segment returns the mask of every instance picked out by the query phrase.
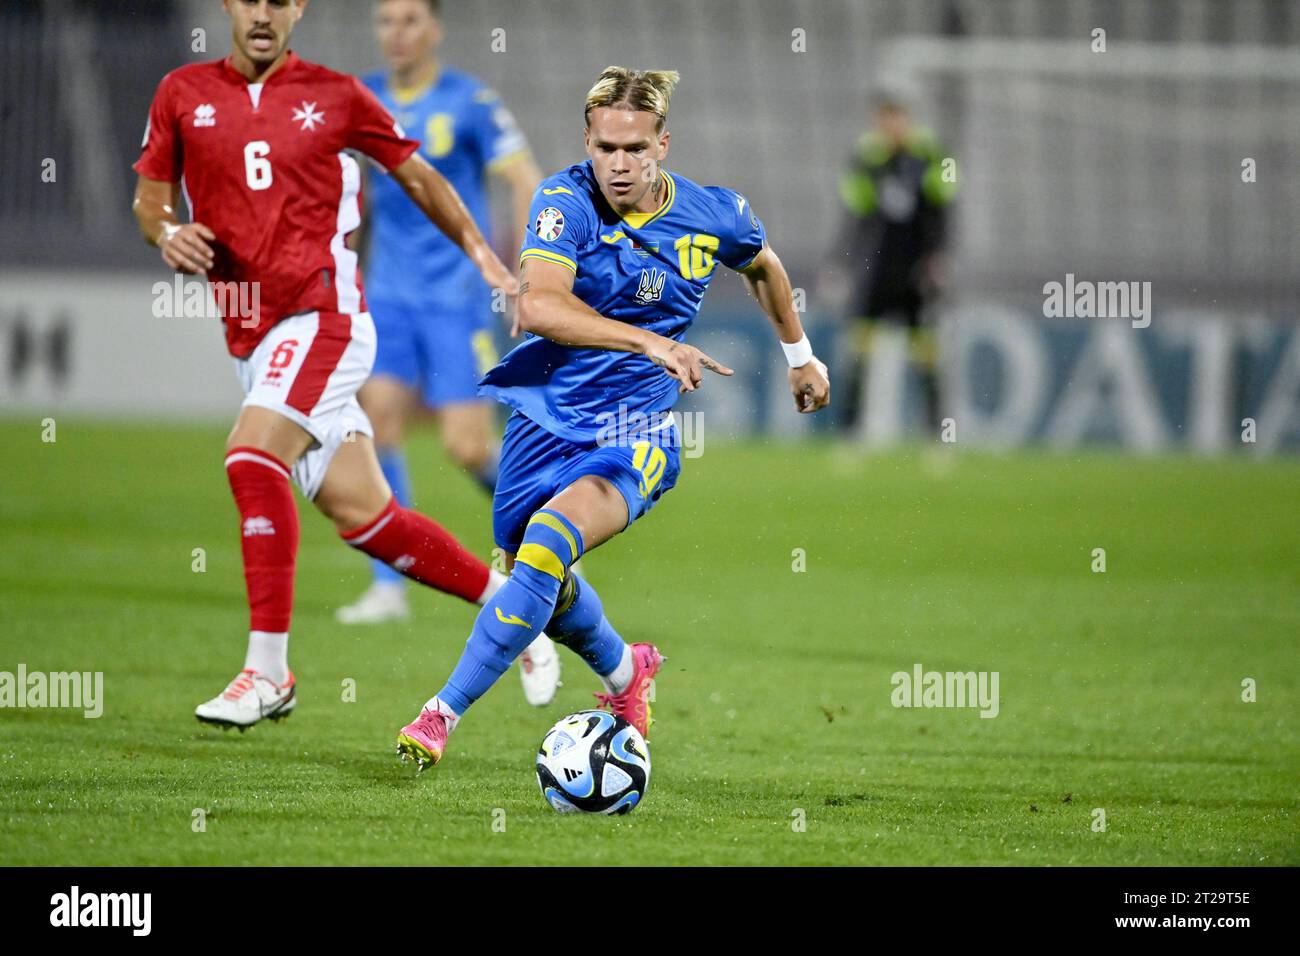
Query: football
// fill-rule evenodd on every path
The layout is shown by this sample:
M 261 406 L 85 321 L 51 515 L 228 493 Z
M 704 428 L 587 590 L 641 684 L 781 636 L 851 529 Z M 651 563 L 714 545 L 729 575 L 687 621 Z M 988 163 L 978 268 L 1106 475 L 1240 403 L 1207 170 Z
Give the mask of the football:
M 625 814 L 634 809 L 645 796 L 650 776 L 650 760 L 648 746 L 638 730 L 624 719 L 604 711 L 589 710 L 568 715 L 556 723 L 543 738 L 536 760 L 536 773 L 542 795 L 556 811 L 610 814 Z

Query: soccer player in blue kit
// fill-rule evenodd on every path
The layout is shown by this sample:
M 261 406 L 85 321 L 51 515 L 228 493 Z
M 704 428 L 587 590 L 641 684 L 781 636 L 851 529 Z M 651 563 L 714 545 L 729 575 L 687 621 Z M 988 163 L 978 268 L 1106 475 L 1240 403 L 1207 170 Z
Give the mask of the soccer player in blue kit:
M 678 73 L 607 67 L 586 97 L 584 141 L 589 160 L 545 179 L 534 198 L 522 254 L 517 322 L 530 336 L 482 379 L 481 392 L 510 406 L 494 502 L 494 539 L 514 560 L 513 574 L 480 611 L 462 656 L 446 683 L 398 735 L 398 753 L 423 768 L 440 760 L 454 726 L 541 630 L 579 654 L 606 686 L 597 699 L 646 735 L 650 724 L 649 691 L 663 658 L 652 643 L 626 644 L 609 622 L 593 587 L 570 571 L 574 562 L 645 514 L 678 481 L 681 439 L 669 412 L 680 393 L 701 387 L 706 370 L 728 377 L 733 371 L 684 341 L 718 262 L 739 272 L 778 334 L 790 366 L 789 379 L 797 411 L 810 414 L 828 405 L 830 392 L 825 365 L 815 358 L 794 308 L 790 281 L 745 197 L 723 187 L 704 187 L 662 168 L 670 143 L 665 121 Z

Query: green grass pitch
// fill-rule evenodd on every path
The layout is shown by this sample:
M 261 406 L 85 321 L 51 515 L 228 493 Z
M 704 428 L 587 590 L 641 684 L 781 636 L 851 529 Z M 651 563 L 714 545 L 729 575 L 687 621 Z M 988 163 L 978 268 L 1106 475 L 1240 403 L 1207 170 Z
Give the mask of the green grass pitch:
M 103 671 L 105 712 L 98 720 L 68 710 L 0 709 L 0 864 L 886 864 L 1299 865 L 1300 464 L 1086 455 L 957 453 L 946 459 L 918 449 L 863 459 L 829 444 L 711 443 L 649 517 L 587 559 L 587 572 L 625 638 L 656 641 L 670 658 L 658 681 L 651 790 L 637 812 L 618 819 L 557 816 L 540 798 L 532 768 L 536 747 L 555 718 L 593 704 L 594 675 L 565 651 L 565 685 L 550 708 L 528 708 L 513 670 L 463 721 L 442 764 L 419 778 L 393 755 L 394 736 L 453 666 L 472 623 L 473 608 L 432 592 L 417 593 L 409 625 L 347 629 L 331 613 L 365 586 L 367 570 L 317 513 L 304 511 L 291 660 L 301 701 L 292 719 L 239 734 L 200 726 L 191 713 L 242 665 L 245 625 L 236 518 L 221 468 L 222 430 L 59 421 L 56 443 L 42 443 L 39 419 L 0 424 L 0 671 Z M 441 458 L 427 432 L 411 448 L 418 503 L 485 557 L 492 548 L 487 499 Z M 929 671 L 998 671 L 1001 712 L 991 720 L 970 709 L 895 709 L 890 676 L 919 662 Z M 1106 573 L 1092 573 L 1093 548 L 1106 549 Z M 1242 701 L 1243 679 L 1257 681 L 1257 701 Z M 192 571 L 193 549 L 206 550 L 206 572 Z M 342 701 L 346 678 L 356 681 L 356 702 Z

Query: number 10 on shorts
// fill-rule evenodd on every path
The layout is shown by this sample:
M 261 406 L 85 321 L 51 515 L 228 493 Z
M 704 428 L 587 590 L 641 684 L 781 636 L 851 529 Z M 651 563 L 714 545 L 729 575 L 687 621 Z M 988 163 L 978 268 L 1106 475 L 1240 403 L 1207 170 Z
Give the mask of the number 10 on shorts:
M 643 440 L 634 443 L 633 467 L 641 473 L 638 490 L 643 498 L 651 494 L 662 478 L 666 467 L 666 455 L 662 448 Z

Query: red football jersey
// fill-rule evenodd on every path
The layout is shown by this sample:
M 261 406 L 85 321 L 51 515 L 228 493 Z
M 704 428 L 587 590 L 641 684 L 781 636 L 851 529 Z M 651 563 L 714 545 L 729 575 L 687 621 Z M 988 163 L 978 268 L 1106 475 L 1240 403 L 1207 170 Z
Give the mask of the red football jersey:
M 302 60 L 290 51 L 286 62 L 263 83 L 251 84 L 225 60 L 182 67 L 163 77 L 152 104 L 141 156 L 133 168 L 147 179 L 181 183 L 193 220 L 204 223 L 216 234 L 214 265 L 207 275 L 211 283 L 257 283 L 257 297 L 245 292 L 242 302 L 259 304 L 254 316 L 224 315 L 228 351 L 239 358 L 250 354 L 269 328 L 287 316 L 314 310 L 354 313 L 366 310 L 356 254 L 346 247 L 346 236 L 360 225 L 360 169 L 345 149 L 357 150 L 391 171 L 417 150 L 376 97 L 355 78 Z

